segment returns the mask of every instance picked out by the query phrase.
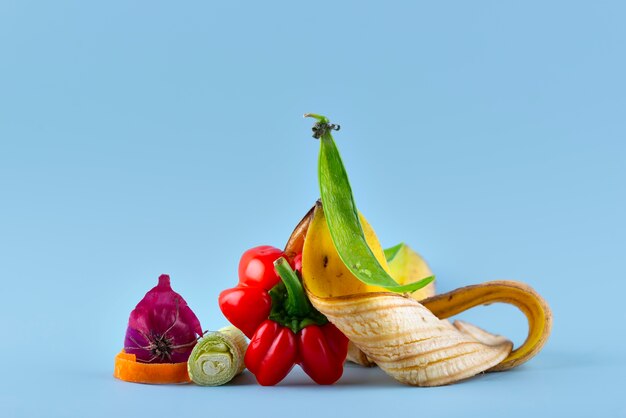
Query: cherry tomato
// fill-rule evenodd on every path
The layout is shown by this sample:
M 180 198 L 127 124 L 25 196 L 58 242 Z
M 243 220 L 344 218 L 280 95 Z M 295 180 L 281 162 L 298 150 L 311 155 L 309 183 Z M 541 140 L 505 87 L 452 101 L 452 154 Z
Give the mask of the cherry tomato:
M 268 291 L 278 283 L 280 279 L 274 269 L 274 261 L 283 255 L 283 251 L 274 247 L 265 245 L 252 248 L 246 251 L 242 256 L 239 263 L 239 284 L 245 286 L 251 286 L 260 287 Z

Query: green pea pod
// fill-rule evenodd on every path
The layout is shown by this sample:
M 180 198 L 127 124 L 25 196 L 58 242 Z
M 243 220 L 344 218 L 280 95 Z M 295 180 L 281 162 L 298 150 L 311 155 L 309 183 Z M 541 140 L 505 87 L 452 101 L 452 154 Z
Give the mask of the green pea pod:
M 379 286 L 393 292 L 402 293 L 415 291 L 427 285 L 434 280 L 434 275 L 407 285 L 399 285 L 382 267 L 367 244 L 358 213 L 346 171 L 335 143 L 331 134 L 331 130 L 338 130 L 338 126 L 330 124 L 326 117 L 314 114 L 306 114 L 305 117 L 312 117 L 318 120 L 313 129 L 313 136 L 320 139 L 320 148 L 318 168 L 318 176 L 322 201 L 327 222 L 334 245 L 342 261 L 355 277 L 367 285 Z

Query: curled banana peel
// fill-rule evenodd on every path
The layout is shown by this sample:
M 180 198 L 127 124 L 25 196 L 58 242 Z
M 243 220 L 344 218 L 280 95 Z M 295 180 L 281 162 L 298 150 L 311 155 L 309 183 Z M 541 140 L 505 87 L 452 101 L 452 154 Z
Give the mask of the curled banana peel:
M 420 386 L 434 386 L 443 385 L 474 376 L 497 365 L 508 356 L 512 348 L 512 343 L 503 337 L 497 337 L 470 326 L 477 338 L 470 333 L 462 331 L 447 321 L 439 319 L 417 301 L 402 295 L 384 292 L 348 295 L 328 298 L 308 294 L 312 304 L 321 312 L 373 361 L 388 374 L 403 383 Z
M 512 304 L 521 310 L 527 318 L 529 330 L 528 335 L 524 343 L 513 351 L 501 362 L 487 371 L 502 371 L 510 369 L 526 362 L 536 355 L 542 348 L 546 342 L 551 331 L 552 321 L 551 311 L 546 301 L 533 289 L 524 283 L 513 281 L 493 281 L 464 287 L 446 293 L 430 297 L 421 301 L 424 306 L 440 319 L 448 318 L 476 306 L 499 302 Z
M 486 371 L 503 371 L 517 366 L 526 362 L 536 355 L 543 347 L 547 340 L 551 331 L 552 315 L 548 304 L 536 291 L 526 284 L 514 281 L 492 281 L 485 283 L 463 287 L 443 294 L 429 297 L 420 301 L 422 305 L 432 312 L 438 319 L 445 319 L 477 306 L 495 303 L 507 303 L 515 306 L 522 311 L 527 318 L 529 331 L 525 342 L 519 347 L 514 350 L 501 362 Z M 348 353 L 348 360 L 366 367 L 376 365 L 361 350 L 352 343 Z M 479 338 L 494 335 L 461 321 L 455 321 L 453 325 L 461 331 Z
M 499 281 L 464 287 L 444 294 L 432 296 L 434 288 L 421 296 L 421 303 L 409 296 L 389 292 L 375 286 L 368 286 L 356 279 L 344 265 L 335 249 L 324 217 L 322 205 L 318 202 L 295 229 L 285 249 L 286 255 L 303 253 L 302 269 L 303 283 L 312 304 L 350 339 L 349 359 L 365 365 L 374 363 L 400 382 L 420 386 L 435 386 L 449 384 L 486 371 L 506 370 L 527 361 L 540 351 L 550 332 L 552 318 L 548 305 L 535 291 L 525 284 L 511 281 Z M 523 345 L 512 352 L 513 344 L 504 337 L 491 334 L 473 325 L 460 321 L 450 322 L 444 319 L 473 307 L 496 302 L 510 303 L 518 307 L 528 318 L 529 334 Z M 395 270 L 390 268 L 376 235 L 365 219 L 361 216 L 361 223 L 369 246 L 380 263 L 391 275 Z M 409 277 L 406 282 L 418 280 L 422 277 Z
M 398 283 L 402 285 L 411 283 L 433 275 L 431 270 L 423 258 L 406 244 L 402 243 L 394 247 L 384 250 L 386 260 L 389 267 L 390 274 Z M 376 366 L 353 342 L 349 342 L 347 360 L 366 367 Z M 418 301 L 435 295 L 435 282 L 433 281 L 426 286 L 410 294 L 410 297 Z

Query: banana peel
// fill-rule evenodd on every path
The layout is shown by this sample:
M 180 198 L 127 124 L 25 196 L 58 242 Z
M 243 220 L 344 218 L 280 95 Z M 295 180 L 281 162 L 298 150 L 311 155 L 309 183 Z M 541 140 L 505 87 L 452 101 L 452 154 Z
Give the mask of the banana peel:
M 369 293 L 332 297 L 319 297 L 313 294 L 309 295 L 311 303 L 321 312 L 373 361 L 384 371 L 402 383 L 420 386 L 435 386 L 447 384 L 470 377 L 496 366 L 508 356 L 512 348 L 512 343 L 504 338 L 487 335 L 486 338 L 478 339 L 467 333 L 461 331 L 447 321 L 441 320 L 417 301 L 402 295 L 385 292 L 386 293 Z
M 385 257 L 389 267 L 390 274 L 399 284 L 403 285 L 418 281 L 424 278 L 434 275 L 425 260 L 404 242 L 393 247 L 384 250 Z M 349 342 L 347 360 L 365 367 L 370 367 L 375 365 L 353 342 Z M 410 297 L 418 301 L 422 300 L 435 295 L 436 292 L 434 280 L 426 286 L 410 294 Z
M 487 371 L 504 371 L 523 364 L 539 353 L 547 341 L 551 332 L 552 322 L 552 315 L 549 305 L 535 290 L 526 284 L 522 282 L 501 280 L 463 287 L 446 293 L 430 297 L 421 301 L 420 303 L 440 319 L 448 318 L 476 306 L 487 305 L 498 302 L 512 304 L 522 311 L 527 318 L 529 331 L 526 339 L 522 345 L 513 351 L 501 362 Z
M 334 247 L 325 219 L 321 202 L 317 203 L 298 225 L 287 243 L 285 253 L 289 258 L 302 251 L 303 257 L 302 277 L 304 285 L 312 304 L 345 334 L 352 343 L 349 351 L 350 359 L 364 365 L 374 363 L 400 382 L 421 386 L 434 386 L 452 383 L 485 371 L 505 370 L 526 362 L 540 351 L 549 336 L 552 318 L 548 304 L 532 289 L 523 283 L 508 281 L 496 281 L 465 287 L 440 295 L 433 295 L 434 287 L 412 297 L 389 292 L 376 286 L 365 285 L 353 276 L 343 264 Z M 451 323 L 444 319 L 473 307 L 494 302 L 512 303 L 528 317 L 529 334 L 522 346 L 514 350 L 511 342 L 503 337 L 491 334 L 475 326 L 459 321 Z M 421 279 L 410 266 L 416 266 L 416 258 L 411 262 L 390 259 L 389 263 L 371 226 L 361 215 L 361 224 L 368 244 L 382 267 L 399 281 L 409 282 Z M 427 266 L 420 271 L 430 273 Z

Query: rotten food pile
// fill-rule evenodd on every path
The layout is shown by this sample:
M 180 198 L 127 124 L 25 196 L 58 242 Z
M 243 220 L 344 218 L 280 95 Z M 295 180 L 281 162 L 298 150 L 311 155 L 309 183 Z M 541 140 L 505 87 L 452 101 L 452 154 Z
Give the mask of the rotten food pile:
M 341 378 L 345 360 L 365 366 L 378 366 L 398 382 L 418 386 L 435 386 L 449 384 L 485 372 L 506 370 L 526 362 L 540 351 L 550 334 L 552 318 L 548 305 L 540 295 L 526 284 L 513 281 L 494 281 L 463 287 L 444 294 L 436 295 L 433 275 L 423 258 L 404 243 L 383 250 L 373 229 L 357 208 L 347 174 L 331 132 L 340 128 L 321 115 L 307 114 L 316 120 L 312 135 L 320 142 L 318 177 L 321 197 L 295 228 L 283 250 L 270 246 L 255 247 L 243 253 L 239 265 L 239 280 L 235 287 L 221 291 L 218 302 L 221 311 L 232 325 L 212 333 L 203 333 L 198 320 L 182 297 L 171 289 L 169 276 L 163 275 L 130 315 L 124 348 L 116 357 L 114 375 L 122 380 L 144 383 L 183 383 L 191 381 L 210 386 L 225 384 L 247 368 L 262 386 L 277 385 L 297 364 L 316 384 L 331 385 Z M 473 307 L 496 302 L 513 304 L 526 315 L 530 327 L 526 341 L 514 350 L 512 341 L 461 321 L 450 322 L 446 319 Z

